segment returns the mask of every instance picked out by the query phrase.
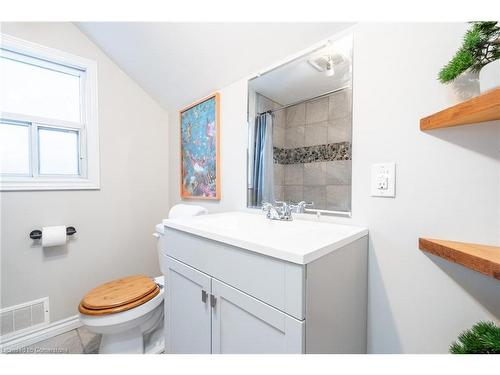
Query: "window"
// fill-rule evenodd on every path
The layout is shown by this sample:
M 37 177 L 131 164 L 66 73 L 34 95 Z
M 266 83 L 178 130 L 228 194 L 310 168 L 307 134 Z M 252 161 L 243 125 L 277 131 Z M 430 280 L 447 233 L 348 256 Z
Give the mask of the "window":
M 97 89 L 96 62 L 2 34 L 0 51 L 0 190 L 99 189 L 99 163 L 97 109 Z

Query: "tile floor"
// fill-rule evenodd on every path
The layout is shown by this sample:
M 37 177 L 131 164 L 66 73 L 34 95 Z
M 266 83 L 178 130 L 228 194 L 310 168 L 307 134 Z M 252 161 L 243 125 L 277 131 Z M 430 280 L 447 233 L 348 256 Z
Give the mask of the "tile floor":
M 91 332 L 85 327 L 81 327 L 59 335 L 12 352 L 18 354 L 97 354 L 100 345 L 101 335 L 95 334 Z

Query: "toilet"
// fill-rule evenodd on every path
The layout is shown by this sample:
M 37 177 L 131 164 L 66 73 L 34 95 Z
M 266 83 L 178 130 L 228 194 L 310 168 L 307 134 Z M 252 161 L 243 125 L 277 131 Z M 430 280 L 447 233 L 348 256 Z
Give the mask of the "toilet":
M 102 335 L 99 353 L 119 354 L 132 353 L 160 353 L 164 352 L 165 345 L 163 328 L 164 324 L 164 276 L 150 278 L 144 275 L 133 275 L 108 282 L 93 289 L 85 295 L 78 306 L 80 322 L 92 332 Z M 177 218 L 202 215 L 209 213 L 205 208 L 193 205 L 179 204 L 171 208 L 168 218 Z M 161 239 L 164 233 L 164 228 L 163 224 L 157 224 L 154 235 L 158 240 L 158 255 L 161 253 Z
M 92 332 L 102 335 L 99 353 L 159 353 L 164 350 L 163 317 L 164 282 L 163 276 L 152 279 L 143 275 L 134 275 L 112 281 L 101 285 L 87 293 L 79 304 L 80 322 Z

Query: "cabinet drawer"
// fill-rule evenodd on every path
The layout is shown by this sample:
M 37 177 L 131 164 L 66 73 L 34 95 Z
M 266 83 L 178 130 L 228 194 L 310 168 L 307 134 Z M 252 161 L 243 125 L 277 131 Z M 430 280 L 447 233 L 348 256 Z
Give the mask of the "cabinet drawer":
M 240 290 L 300 320 L 305 319 L 305 273 L 304 266 L 261 255 L 236 247 L 166 227 L 164 236 L 162 240 L 161 249 L 165 254 Z

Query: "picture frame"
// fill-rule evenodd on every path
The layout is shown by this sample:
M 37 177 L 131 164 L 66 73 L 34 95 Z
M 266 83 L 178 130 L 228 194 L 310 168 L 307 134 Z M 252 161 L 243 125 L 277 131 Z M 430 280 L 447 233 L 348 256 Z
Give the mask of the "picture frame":
M 182 199 L 221 200 L 220 155 L 220 94 L 216 92 L 187 106 L 179 111 L 180 133 L 180 190 Z

